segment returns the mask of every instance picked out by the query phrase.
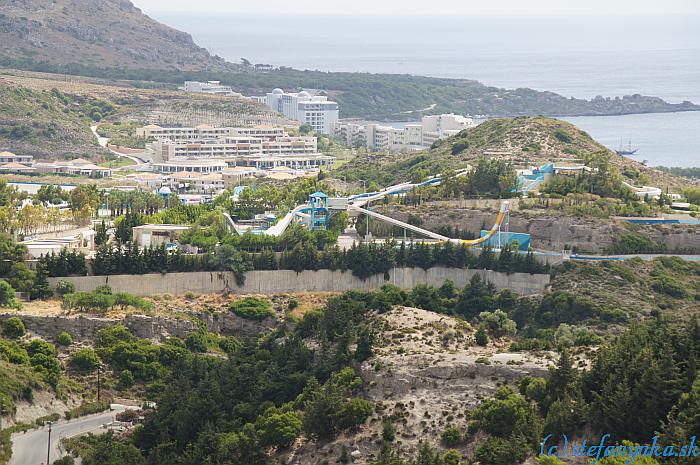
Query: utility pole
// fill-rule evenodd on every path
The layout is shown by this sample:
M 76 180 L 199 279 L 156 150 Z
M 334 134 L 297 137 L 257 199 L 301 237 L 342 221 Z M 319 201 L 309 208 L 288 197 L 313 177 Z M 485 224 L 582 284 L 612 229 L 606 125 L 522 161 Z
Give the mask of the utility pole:
M 370 216 L 368 215 L 366 215 L 366 240 L 368 240 L 369 236 L 369 226 Z M 367 205 L 367 210 L 371 209 L 370 208 L 370 203 L 372 202 L 368 202 Z
M 100 377 L 101 371 L 101 367 L 98 363 L 97 368 L 97 401 L 100 402 L 101 398 L 101 375 Z
M 0 402 L 0 436 L 1 438 L 2 430 L 2 416 L 4 413 L 4 403 L 2 402 Z
M 49 428 L 48 431 L 48 437 L 47 456 L 47 464 L 50 464 L 50 457 L 51 441 L 52 423 L 50 420 L 48 423 Z

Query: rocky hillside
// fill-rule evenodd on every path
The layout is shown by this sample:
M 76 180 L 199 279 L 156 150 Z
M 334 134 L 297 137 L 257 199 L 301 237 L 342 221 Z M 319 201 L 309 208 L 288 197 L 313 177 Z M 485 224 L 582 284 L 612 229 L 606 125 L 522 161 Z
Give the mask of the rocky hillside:
M 0 57 L 18 60 L 29 60 L 61 65 L 79 62 L 83 65 L 98 67 L 123 67 L 188 70 L 192 69 L 231 70 L 237 67 L 211 55 L 194 43 L 190 35 L 161 24 L 146 16 L 128 0 L 55 0 L 50 2 L 37 0 L 4 0 L 0 5 Z
M 391 419 L 395 428 L 395 441 L 409 457 L 417 450 L 420 440 L 439 445 L 441 434 L 448 425 L 466 429 L 468 413 L 484 399 L 493 395 L 500 386 L 507 385 L 515 387 L 523 376 L 547 376 L 549 366 L 553 364 L 553 356 L 549 353 L 534 355 L 522 353 L 507 353 L 508 340 L 498 340 L 483 348 L 475 344 L 473 328 L 466 322 L 452 317 L 411 307 L 396 307 L 389 312 L 377 317 L 377 322 L 382 328 L 379 347 L 374 357 L 363 363 L 361 371 L 365 384 L 367 397 L 375 406 L 375 411 L 368 421 L 356 431 L 343 434 L 328 442 L 300 442 L 290 451 L 280 454 L 285 463 L 308 465 L 337 462 L 342 448 L 347 448 L 354 464 L 367 464 L 377 457 L 382 446 L 383 419 Z M 459 452 L 468 457 L 483 437 L 475 437 L 459 446 Z
M 584 160 L 591 155 L 601 153 L 606 155 L 610 163 L 622 170 L 626 168 L 632 172 L 645 174 L 659 185 L 675 187 L 687 184 L 679 178 L 645 166 L 638 162 L 618 155 L 593 139 L 589 134 L 569 122 L 541 116 L 530 117 L 498 118 L 489 120 L 473 128 L 465 130 L 454 136 L 437 142 L 429 149 L 408 157 L 405 153 L 382 154 L 368 153 L 343 166 L 340 171 L 348 180 L 365 179 L 385 184 L 440 173 L 447 169 L 463 168 L 479 157 L 506 159 L 515 165 L 524 167 L 539 166 L 551 160 Z
M 265 107 L 248 100 L 201 95 L 197 96 L 186 95 L 176 91 L 135 88 L 125 83 L 83 79 L 62 80 L 59 76 L 39 73 L 14 72 L 0 75 L 0 151 L 7 150 L 20 154 L 30 154 L 40 158 L 61 158 L 65 156 L 98 157 L 105 155 L 105 149 L 99 148 L 89 126 L 106 121 L 130 121 L 145 123 L 196 125 L 204 123 L 242 125 L 269 124 L 281 124 L 287 121 Z

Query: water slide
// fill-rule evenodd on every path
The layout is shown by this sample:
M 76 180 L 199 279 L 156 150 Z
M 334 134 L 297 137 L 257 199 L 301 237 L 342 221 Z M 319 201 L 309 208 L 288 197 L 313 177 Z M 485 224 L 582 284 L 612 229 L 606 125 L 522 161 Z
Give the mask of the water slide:
M 226 221 L 229 231 L 234 231 L 238 234 L 240 235 L 244 233 L 245 232 L 238 227 L 238 226 L 229 214 L 230 213 L 224 212 L 223 215 Z
M 362 208 L 354 204 L 348 206 L 348 211 L 356 212 L 364 214 L 382 221 L 426 236 L 441 241 L 447 241 L 451 240 L 450 238 L 416 226 L 406 223 L 388 216 L 383 215 L 367 209 Z
M 448 241 L 472 246 L 480 244 L 485 242 L 495 235 L 498 231 L 509 210 L 509 202 L 505 201 L 501 203 L 498 215 L 494 224 L 487 234 L 480 238 L 471 240 L 455 239 L 449 238 L 433 232 L 401 221 L 360 207 L 354 204 L 348 206 L 348 210 L 363 214 L 402 228 L 421 234 L 430 238 L 445 242 Z
M 310 204 L 303 204 L 296 207 L 296 208 L 289 212 L 279 221 L 274 225 L 265 231 L 265 235 L 276 236 L 282 235 L 294 218 L 304 210 L 310 208 Z

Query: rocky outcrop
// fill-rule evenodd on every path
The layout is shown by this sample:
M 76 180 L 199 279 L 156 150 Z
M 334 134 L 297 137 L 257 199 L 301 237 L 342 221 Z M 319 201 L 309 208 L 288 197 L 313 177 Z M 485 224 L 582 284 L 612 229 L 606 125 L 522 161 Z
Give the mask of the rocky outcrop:
M 198 328 L 193 320 L 140 315 L 128 315 L 123 320 L 80 315 L 76 316 L 42 316 L 11 313 L 0 314 L 0 323 L 11 317 L 17 316 L 23 321 L 29 333 L 49 340 L 53 339 L 57 334 L 65 331 L 77 340 L 88 340 L 93 339 L 98 331 L 104 328 L 121 323 L 130 329 L 137 337 L 151 339 L 160 341 L 172 336 L 183 338 Z

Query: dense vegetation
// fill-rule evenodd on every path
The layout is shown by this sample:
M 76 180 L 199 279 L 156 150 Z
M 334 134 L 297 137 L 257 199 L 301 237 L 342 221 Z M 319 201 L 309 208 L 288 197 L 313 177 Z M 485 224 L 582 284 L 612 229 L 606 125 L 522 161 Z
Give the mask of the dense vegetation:
M 311 88 L 324 90 L 339 102 L 343 118 L 355 117 L 376 120 L 414 119 L 421 109 L 434 105 L 436 113 L 483 114 L 497 116 L 538 115 L 594 115 L 635 113 L 653 111 L 676 111 L 695 108 L 691 103 L 668 104 L 658 99 L 635 95 L 612 99 L 600 97 L 590 100 L 567 98 L 551 92 L 541 92 L 525 88 L 510 90 L 486 86 L 476 81 L 400 75 L 354 73 L 330 73 L 315 71 L 300 71 L 289 68 L 264 73 L 252 72 L 190 71 L 147 69 L 103 68 L 92 65 L 74 63 L 63 65 L 56 65 L 30 60 L 6 59 L 0 60 L 1 66 L 46 72 L 143 81 L 155 81 L 174 85 L 189 80 L 207 81 L 213 79 L 221 81 L 248 95 L 257 95 L 277 87 L 287 89 Z
M 487 247 L 477 256 L 465 245 L 456 245 L 450 242 L 434 245 L 422 243 L 401 243 L 398 247 L 391 240 L 382 244 L 362 243 L 345 250 L 333 245 L 320 250 L 313 236 L 304 240 L 299 241 L 290 249 L 286 249 L 279 256 L 270 249 L 264 249 L 258 253 L 242 252 L 229 245 L 218 246 L 215 251 L 196 255 L 187 255 L 180 251 L 167 252 L 164 246 L 141 249 L 133 244 L 122 247 L 101 246 L 92 262 L 93 275 L 135 274 L 195 271 L 231 271 L 244 278 L 245 271 L 286 269 L 297 271 L 326 269 L 343 271 L 350 270 L 355 275 L 363 279 L 378 274 L 386 274 L 394 267 L 418 267 L 426 269 L 436 266 L 456 268 L 475 268 L 506 272 L 545 273 L 549 268 L 537 261 L 531 251 L 526 254 L 516 253 L 506 247 L 497 255 Z M 85 263 L 77 253 L 42 257 L 39 262 L 42 267 L 46 267 L 50 276 L 84 275 Z

